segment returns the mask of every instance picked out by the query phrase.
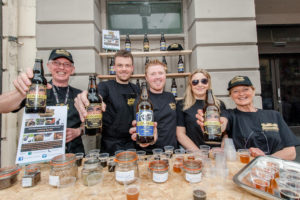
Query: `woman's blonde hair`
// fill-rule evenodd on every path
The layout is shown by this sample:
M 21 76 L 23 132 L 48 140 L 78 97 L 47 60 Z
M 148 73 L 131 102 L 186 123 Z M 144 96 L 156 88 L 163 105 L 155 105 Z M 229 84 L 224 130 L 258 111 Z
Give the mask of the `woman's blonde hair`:
M 188 77 L 187 86 L 185 92 L 183 102 L 183 110 L 187 110 L 188 109 L 194 105 L 196 101 L 196 99 L 193 94 L 192 87 L 192 79 L 194 75 L 198 73 L 202 73 L 208 80 L 208 89 L 211 89 L 211 77 L 209 73 L 206 70 L 202 69 L 195 69 Z M 220 101 L 213 96 L 215 100 L 217 106 L 220 107 Z

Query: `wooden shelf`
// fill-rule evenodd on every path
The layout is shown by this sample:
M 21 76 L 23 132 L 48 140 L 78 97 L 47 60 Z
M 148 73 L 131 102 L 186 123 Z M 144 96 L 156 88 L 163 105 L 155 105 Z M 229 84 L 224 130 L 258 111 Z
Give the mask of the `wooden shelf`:
M 135 51 L 131 52 L 133 56 L 138 57 L 146 57 L 144 56 L 152 57 L 169 56 L 187 55 L 191 54 L 192 52 L 192 50 L 184 50 L 180 51 L 159 51 L 141 52 L 137 52 Z M 107 53 L 103 52 L 98 54 L 102 57 L 113 57 L 115 53 L 116 52 L 109 52 Z
M 166 76 L 167 78 L 178 77 L 186 77 L 190 75 L 190 73 L 167 73 Z M 98 75 L 97 77 L 100 79 L 115 79 L 115 75 Z M 145 78 L 145 75 L 143 74 L 135 74 L 131 76 L 132 79 L 143 78 Z

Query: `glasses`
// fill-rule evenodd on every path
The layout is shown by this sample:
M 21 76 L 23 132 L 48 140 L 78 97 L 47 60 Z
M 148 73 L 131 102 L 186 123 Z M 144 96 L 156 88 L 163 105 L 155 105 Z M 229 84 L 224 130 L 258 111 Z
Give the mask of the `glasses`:
M 68 63 L 68 62 L 63 63 L 56 61 L 52 61 L 51 63 L 57 67 L 61 66 L 61 65 L 66 68 L 70 68 L 72 65 L 73 67 L 72 63 Z
M 199 82 L 200 82 L 205 85 L 209 84 L 208 83 L 208 79 L 206 78 L 202 78 L 204 79 L 198 80 L 200 79 L 192 80 L 192 85 L 195 86 L 199 84 Z

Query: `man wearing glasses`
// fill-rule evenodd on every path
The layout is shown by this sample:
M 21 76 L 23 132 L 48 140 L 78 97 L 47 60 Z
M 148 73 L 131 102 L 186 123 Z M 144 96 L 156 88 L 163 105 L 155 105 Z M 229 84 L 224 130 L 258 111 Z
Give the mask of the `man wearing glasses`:
M 84 152 L 84 149 L 81 137 L 81 131 L 80 127 L 81 123 L 79 115 L 74 105 L 74 98 L 82 91 L 69 85 L 69 77 L 73 74 L 75 70 L 73 58 L 70 52 L 63 49 L 53 49 L 49 57 L 49 60 L 47 64 L 48 71 L 51 73 L 52 77 L 48 84 L 47 95 L 47 106 L 56 106 L 67 105 L 68 109 L 67 125 L 66 136 L 66 152 L 71 153 Z M 31 83 L 30 79 L 33 77 L 33 73 L 32 68 L 25 73 L 20 74 L 14 82 L 14 84 L 19 94 L 19 96 L 23 98 L 22 103 L 13 108 L 9 108 L 13 110 L 16 109 L 14 112 L 18 111 L 25 106 L 25 97 Z M 55 122 L 59 124 L 59 121 Z

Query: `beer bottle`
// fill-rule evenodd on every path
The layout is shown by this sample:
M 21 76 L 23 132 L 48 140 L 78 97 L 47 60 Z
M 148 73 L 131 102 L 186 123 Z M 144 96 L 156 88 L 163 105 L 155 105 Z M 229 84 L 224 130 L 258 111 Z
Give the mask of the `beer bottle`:
M 204 141 L 209 144 L 221 144 L 222 136 L 220 120 L 220 116 L 219 109 L 215 103 L 214 97 L 211 89 L 208 89 L 206 95 L 205 105 L 203 109 L 204 115 Z
M 131 50 L 131 42 L 129 36 L 129 34 L 126 35 L 125 46 L 125 50 L 130 52 Z
M 138 90 L 139 92 L 141 88 L 140 83 L 138 78 L 136 81 L 137 88 L 138 86 Z
M 167 64 L 167 62 L 165 56 L 162 57 L 162 61 L 166 66 Z
M 111 61 L 109 67 L 109 75 L 115 75 L 116 73 L 114 67 L 114 58 L 111 58 Z
M 137 138 L 136 140 L 137 144 L 153 144 L 154 142 L 154 124 L 153 120 L 154 120 L 153 110 L 153 106 L 149 99 L 146 82 L 143 82 L 141 86 L 142 91 L 141 92 L 140 98 L 137 104 L 136 109 L 137 132 Z
M 44 76 L 43 61 L 44 60 L 36 58 L 33 70 L 33 77 L 31 80 L 32 84 L 30 85 L 29 90 L 26 95 L 26 99 L 25 110 L 26 113 L 45 113 L 46 111 L 46 106 L 47 92 L 46 94 L 47 86 L 47 81 Z
M 85 134 L 88 135 L 93 135 L 100 134 L 102 130 L 102 98 L 99 96 L 97 87 L 96 83 L 96 79 L 95 75 L 90 75 L 89 78 L 88 94 L 87 96 L 90 104 L 86 107 L 87 115 L 85 121 Z
M 171 92 L 174 96 L 175 97 L 177 97 L 177 87 L 176 83 L 175 78 L 172 79 Z
M 178 68 L 178 73 L 184 73 L 184 64 L 182 58 L 181 54 L 180 56 L 179 54 Z
M 160 46 L 160 50 L 162 51 L 166 51 L 167 47 L 166 49 L 166 41 L 164 35 L 164 33 L 161 33 Z
M 149 64 L 149 59 L 150 58 L 146 57 L 145 65 L 147 65 L 148 62 Z
M 149 41 L 147 37 L 147 33 L 145 33 L 144 38 L 143 46 L 144 52 L 149 52 L 150 46 L 149 45 Z

